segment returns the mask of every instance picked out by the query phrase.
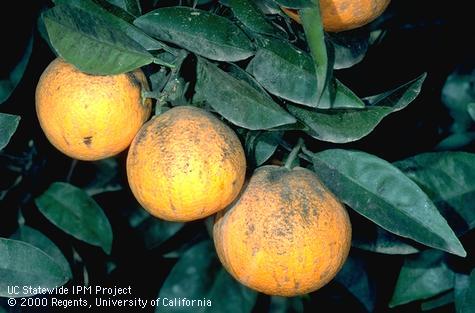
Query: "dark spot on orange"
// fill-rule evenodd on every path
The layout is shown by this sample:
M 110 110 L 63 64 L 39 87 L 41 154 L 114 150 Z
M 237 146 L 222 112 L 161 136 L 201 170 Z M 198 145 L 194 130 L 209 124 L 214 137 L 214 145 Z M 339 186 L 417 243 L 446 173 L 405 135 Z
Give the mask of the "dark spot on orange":
M 92 140 L 93 136 L 85 136 L 87 137 L 83 137 L 83 143 L 87 146 L 89 147 L 92 143 Z

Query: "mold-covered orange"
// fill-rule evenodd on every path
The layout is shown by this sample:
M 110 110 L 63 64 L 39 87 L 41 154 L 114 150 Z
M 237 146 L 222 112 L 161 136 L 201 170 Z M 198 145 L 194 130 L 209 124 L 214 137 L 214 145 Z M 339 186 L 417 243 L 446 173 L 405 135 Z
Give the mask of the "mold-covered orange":
M 349 252 L 351 240 L 351 224 L 345 208 L 333 194 L 326 188 L 315 174 L 309 170 L 297 167 L 291 170 L 284 167 L 269 165 L 257 169 L 235 203 L 225 210 L 217 214 L 213 234 L 216 249 L 221 262 L 231 275 L 243 284 L 253 289 L 270 295 L 293 296 L 311 292 L 325 285 L 335 276 L 344 263 Z

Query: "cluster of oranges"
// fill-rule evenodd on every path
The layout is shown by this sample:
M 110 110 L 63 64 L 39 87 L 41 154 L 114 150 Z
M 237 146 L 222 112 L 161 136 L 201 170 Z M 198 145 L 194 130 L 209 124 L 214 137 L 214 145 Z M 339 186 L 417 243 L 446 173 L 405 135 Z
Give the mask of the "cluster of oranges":
M 273 295 L 293 296 L 314 291 L 332 279 L 342 266 L 348 254 L 351 240 L 351 225 L 345 208 L 312 171 L 298 167 L 292 169 L 273 165 L 260 166 L 246 181 L 246 157 L 240 141 L 233 130 L 212 114 L 202 109 L 191 106 L 177 106 L 149 120 L 152 102 L 142 97 L 142 90 L 149 90 L 146 78 L 141 70 L 110 76 L 94 76 L 79 71 L 72 65 L 59 58 L 51 63 L 44 72 L 37 86 L 36 107 L 41 127 L 52 144 L 68 156 L 82 160 L 97 160 L 115 155 L 129 147 L 126 167 L 129 185 L 138 202 L 155 217 L 171 221 L 190 221 L 216 214 L 213 233 L 217 253 L 224 267 L 240 282 L 256 290 Z M 321 0 L 322 19 L 326 30 L 335 31 L 353 28 L 368 22 L 381 13 L 389 1 L 341 1 Z M 298 18 L 294 11 L 284 9 L 292 18 Z

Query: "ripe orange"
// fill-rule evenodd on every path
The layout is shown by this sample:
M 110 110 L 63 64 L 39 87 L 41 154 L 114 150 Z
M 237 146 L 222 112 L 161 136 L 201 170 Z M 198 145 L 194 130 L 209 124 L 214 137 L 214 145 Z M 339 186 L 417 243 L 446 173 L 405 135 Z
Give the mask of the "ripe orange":
M 257 169 L 237 201 L 226 210 L 217 214 L 213 234 L 216 249 L 221 262 L 231 275 L 243 284 L 258 291 L 271 295 L 292 296 L 308 293 L 321 287 L 330 281 L 340 269 L 346 260 L 350 248 L 351 238 L 351 224 L 345 208 L 338 200 L 321 182 L 312 171 L 299 167 L 289 170 L 284 167 L 269 165 Z
M 246 167 L 246 161 L 243 149 L 237 136 L 230 128 L 213 115 L 199 108 L 188 106 L 178 106 L 154 118 L 143 126 L 131 144 L 127 160 L 127 172 L 129 184 L 133 193 L 141 205 L 153 215 L 160 218 L 173 221 L 188 221 L 206 217 L 224 208 L 234 200 L 240 191 L 245 177 Z
M 354 29 L 366 25 L 381 15 L 389 4 L 391 0 L 320 0 L 320 8 L 324 29 L 329 32 L 339 32 Z M 301 22 L 297 10 L 286 8 L 281 8 L 286 14 L 299 23 Z
M 57 57 L 43 72 L 36 89 L 36 111 L 41 126 L 49 141 L 59 150 L 70 157 L 82 160 L 97 160 L 112 156 L 126 149 L 140 128 L 150 115 L 151 111 L 151 100 L 147 99 L 142 103 L 141 88 L 149 89 L 146 78 L 140 69 L 124 74 L 106 76 L 90 75 L 77 70 L 74 66 Z

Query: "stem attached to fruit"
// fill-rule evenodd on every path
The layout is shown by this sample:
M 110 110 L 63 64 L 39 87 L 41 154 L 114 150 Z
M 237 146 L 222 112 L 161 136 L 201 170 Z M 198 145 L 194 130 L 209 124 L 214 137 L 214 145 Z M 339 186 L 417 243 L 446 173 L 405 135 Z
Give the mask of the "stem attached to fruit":
M 332 67 L 329 65 L 327 49 L 325 42 L 325 35 L 322 22 L 319 1 L 314 1 L 314 6 L 299 10 L 300 17 L 314 63 L 317 79 L 317 100 L 320 102 L 325 89 L 332 77 Z
M 292 150 L 289 155 L 286 161 L 284 167 L 290 170 L 292 169 L 292 165 L 295 160 L 298 156 L 298 154 L 301 148 L 303 147 L 304 141 L 302 138 L 299 138 L 297 143 Z

